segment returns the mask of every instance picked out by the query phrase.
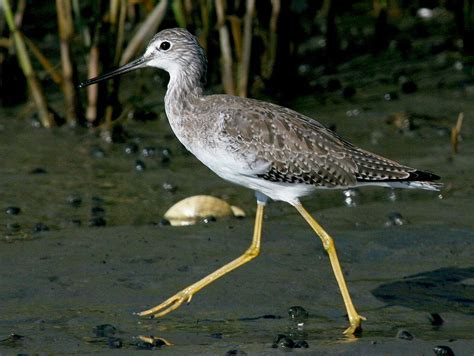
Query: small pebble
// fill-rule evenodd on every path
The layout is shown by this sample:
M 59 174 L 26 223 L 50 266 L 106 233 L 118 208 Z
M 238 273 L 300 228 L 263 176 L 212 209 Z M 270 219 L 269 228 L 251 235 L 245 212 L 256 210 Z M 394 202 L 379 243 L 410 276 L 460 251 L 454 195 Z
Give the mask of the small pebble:
M 306 321 L 308 317 L 308 313 L 303 307 L 299 306 L 293 306 L 288 309 L 288 313 L 291 320 L 293 320 L 297 322 L 302 322 Z
M 164 182 L 162 185 L 163 189 L 170 192 L 176 192 L 177 188 L 176 186 L 171 183 L 167 182 Z
M 407 94 L 411 94 L 417 91 L 418 88 L 415 82 L 411 80 L 408 80 L 402 84 L 401 89 L 403 93 Z
M 91 209 L 91 215 L 94 217 L 101 217 L 105 216 L 105 209 L 99 206 L 93 206 Z
M 125 146 L 124 151 L 125 153 L 130 155 L 133 154 L 137 153 L 139 149 L 138 145 L 134 143 L 129 143 Z
M 216 221 L 216 218 L 213 216 L 210 216 L 203 218 L 202 222 L 205 224 L 211 223 Z
M 47 172 L 44 168 L 38 167 L 30 171 L 30 174 L 46 174 Z
M 388 215 L 388 220 L 389 221 L 385 222 L 385 226 L 389 227 L 390 226 L 400 226 L 406 224 L 406 221 L 400 213 L 396 212 L 393 212 Z
M 403 340 L 413 340 L 413 338 L 414 338 L 412 334 L 406 330 L 405 330 L 402 329 L 397 332 L 396 338 Z
M 165 148 L 161 150 L 161 163 L 164 164 L 169 163 L 171 159 L 171 153 L 170 149 L 166 148 Z
M 352 86 L 348 86 L 344 88 L 342 94 L 344 99 L 349 99 L 355 96 L 356 92 L 356 89 Z
M 431 325 L 436 326 L 441 326 L 444 322 L 444 321 L 441 316 L 437 313 L 431 313 L 430 315 L 430 319 Z
M 104 218 L 100 217 L 94 217 L 89 220 L 89 226 L 92 227 L 102 227 L 106 225 L 106 221 Z
M 397 100 L 399 97 L 397 93 L 395 92 L 388 92 L 390 93 L 385 93 L 383 97 L 385 99 L 383 100 L 390 101 Z
M 40 223 L 36 223 L 33 229 L 33 230 L 35 233 L 49 231 L 49 227 L 43 223 L 39 222 Z
M 16 232 L 20 230 L 21 227 L 20 224 L 16 223 L 7 223 L 6 225 L 6 229 L 12 232 Z
M 135 170 L 140 172 L 145 170 L 146 168 L 146 166 L 144 162 L 140 160 L 136 160 L 135 163 Z
M 102 325 L 98 325 L 93 328 L 93 333 L 94 333 L 96 337 L 107 337 L 112 336 L 116 333 L 117 329 L 113 325 L 109 324 L 100 324 Z
M 122 340 L 120 338 L 114 337 L 110 337 L 107 339 L 107 343 L 109 347 L 109 348 L 114 349 L 122 348 L 123 344 Z
M 93 147 L 90 151 L 90 155 L 95 158 L 101 158 L 105 157 L 105 152 L 102 148 L 98 147 Z
M 294 347 L 295 348 L 308 348 L 309 346 L 309 344 L 304 340 L 299 340 L 295 342 Z
M 6 338 L 4 338 L 0 339 L 0 344 L 11 346 L 15 346 L 16 345 L 16 341 L 18 341 L 24 338 L 25 338 L 25 336 L 13 333 Z
M 295 344 L 293 340 L 285 335 L 281 334 L 279 334 L 275 339 L 272 345 L 272 349 L 273 348 L 290 349 L 294 347 Z
M 18 215 L 21 211 L 22 210 L 18 207 L 12 206 L 5 208 L 5 213 L 11 215 Z
M 67 196 L 67 201 L 71 206 L 76 208 L 80 206 L 82 203 L 82 198 L 78 195 L 74 194 Z
M 163 219 L 159 219 L 161 220 L 159 221 L 158 226 L 170 226 L 171 224 L 169 220 L 165 218 L 161 218 Z
M 156 153 L 156 148 L 154 147 L 146 147 L 142 149 L 142 155 L 145 157 L 150 157 L 155 155 Z
M 453 356 L 455 355 L 451 348 L 447 346 L 441 345 L 435 346 L 433 350 L 436 356 Z

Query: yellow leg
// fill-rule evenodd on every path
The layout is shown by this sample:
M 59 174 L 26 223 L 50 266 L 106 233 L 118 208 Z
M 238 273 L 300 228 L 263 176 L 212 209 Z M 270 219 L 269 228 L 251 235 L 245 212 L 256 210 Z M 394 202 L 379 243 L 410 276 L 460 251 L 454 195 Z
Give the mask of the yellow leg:
M 361 330 L 361 321 L 366 319 L 358 314 L 353 304 L 339 263 L 333 239 L 331 237 L 317 222 L 299 202 L 298 204 L 294 204 L 295 207 L 320 238 L 322 241 L 323 245 L 329 256 L 332 267 L 334 273 L 342 295 L 347 312 L 350 324 L 350 327 L 344 331 L 344 334 L 353 334 Z
M 261 232 L 262 231 L 263 215 L 265 204 L 261 202 L 257 202 L 257 209 L 253 237 L 250 247 L 246 250 L 244 254 L 195 283 L 185 288 L 156 307 L 138 313 L 139 316 L 146 316 L 161 317 L 173 311 L 181 306 L 185 302 L 190 302 L 194 294 L 206 286 L 233 270 L 248 262 L 258 256 L 260 250 Z

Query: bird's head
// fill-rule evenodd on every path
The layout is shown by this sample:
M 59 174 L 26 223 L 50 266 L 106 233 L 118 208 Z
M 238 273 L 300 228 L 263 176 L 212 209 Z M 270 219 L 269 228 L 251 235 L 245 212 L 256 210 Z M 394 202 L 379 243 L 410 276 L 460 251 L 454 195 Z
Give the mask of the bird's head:
M 203 80 L 206 74 L 207 66 L 207 60 L 204 51 L 197 41 L 197 38 L 185 29 L 179 28 L 162 30 L 154 36 L 147 45 L 145 52 L 141 57 L 110 72 L 83 82 L 79 86 L 84 87 L 131 71 L 137 69 L 147 67 L 153 67 L 162 69 L 168 72 L 171 77 L 178 75 L 189 75 L 197 77 L 198 80 Z

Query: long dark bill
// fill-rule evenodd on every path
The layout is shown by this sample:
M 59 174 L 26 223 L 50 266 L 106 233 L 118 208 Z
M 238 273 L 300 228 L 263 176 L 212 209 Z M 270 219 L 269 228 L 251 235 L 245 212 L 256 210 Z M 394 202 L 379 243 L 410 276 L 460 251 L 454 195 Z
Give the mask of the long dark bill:
M 79 89 L 111 78 L 137 69 L 142 67 L 149 60 L 143 57 L 137 59 L 116 69 L 112 71 L 102 75 L 85 81 L 79 84 Z

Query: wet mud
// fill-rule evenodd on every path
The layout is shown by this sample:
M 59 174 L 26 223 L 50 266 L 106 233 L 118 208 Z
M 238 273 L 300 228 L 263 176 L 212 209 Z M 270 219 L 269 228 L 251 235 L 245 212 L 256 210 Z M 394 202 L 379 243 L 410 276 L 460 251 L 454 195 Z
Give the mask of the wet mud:
M 456 75 L 446 89 L 421 89 L 393 100 L 384 99 L 385 87 L 358 89 L 352 102 L 335 96 L 323 102 L 317 97 L 305 97 L 287 105 L 335 127 L 341 135 L 364 148 L 421 169 L 430 170 L 442 176 L 446 187 L 440 192 L 370 188 L 350 192 L 322 191 L 302 201 L 334 238 L 343 269 L 357 309 L 366 318 L 361 335 L 351 338 L 341 335 L 347 324 L 344 306 L 322 244 L 293 208 L 281 203 L 271 203 L 266 211 L 261 256 L 196 294 L 191 303 L 159 320 L 140 319 L 133 313 L 155 305 L 241 254 L 250 245 L 255 207 L 253 193 L 220 180 L 185 151 L 173 137 L 166 121 L 130 122 L 125 126 L 130 137 L 122 144 L 107 145 L 90 132 L 60 128 L 49 131 L 34 128 L 14 110 L 2 110 L 0 120 L 0 208 L 0 302 L 0 353 L 98 353 L 119 350 L 156 349 L 169 354 L 270 354 L 283 349 L 312 354 L 444 354 L 469 355 L 474 349 L 474 275 L 473 166 L 472 119 L 474 112 L 473 96 L 457 83 Z M 211 219 L 193 226 L 171 227 L 162 222 L 163 213 L 178 200 L 194 194 L 215 195 L 247 211 L 247 218 Z M 466 117 L 458 154 L 452 158 L 449 132 L 461 110 Z M 389 116 L 404 111 L 413 126 L 397 126 Z M 308 312 L 302 320 L 292 317 L 296 306 Z M 451 68 L 442 73 L 448 79 Z

